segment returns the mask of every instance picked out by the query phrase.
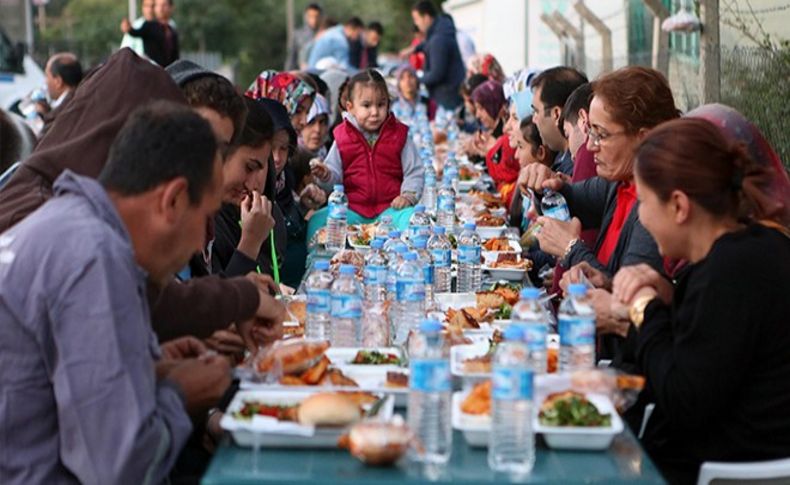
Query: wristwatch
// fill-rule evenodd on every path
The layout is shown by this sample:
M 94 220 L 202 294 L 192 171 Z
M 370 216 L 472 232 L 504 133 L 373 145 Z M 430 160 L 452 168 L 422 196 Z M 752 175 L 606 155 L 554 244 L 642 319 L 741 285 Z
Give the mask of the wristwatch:
M 638 331 L 644 321 L 644 312 L 647 305 L 656 298 L 654 295 L 645 295 L 636 299 L 629 308 L 629 318 Z

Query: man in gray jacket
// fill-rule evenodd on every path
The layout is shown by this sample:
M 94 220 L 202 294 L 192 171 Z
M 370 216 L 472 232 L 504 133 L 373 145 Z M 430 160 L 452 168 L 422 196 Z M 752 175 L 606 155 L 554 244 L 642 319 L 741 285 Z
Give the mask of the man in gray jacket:
M 160 348 L 152 329 L 146 294 L 146 280 L 165 281 L 202 246 L 206 219 L 219 208 L 221 197 L 221 164 L 216 140 L 208 123 L 189 108 L 161 101 L 136 112 L 117 136 L 98 181 L 66 170 L 54 183 L 55 197 L 0 237 L 0 426 L 0 483 L 161 483 L 167 476 L 192 429 L 190 417 L 199 418 L 215 405 L 230 383 L 229 366 L 223 358 L 201 355 L 201 343 L 187 337 Z
M 304 47 L 313 40 L 321 22 L 323 14 L 322 7 L 315 3 L 310 3 L 305 8 L 303 18 L 304 22 L 301 28 L 295 30 L 288 48 L 285 61 L 284 70 L 288 71 L 301 69 L 299 62 L 299 53 Z

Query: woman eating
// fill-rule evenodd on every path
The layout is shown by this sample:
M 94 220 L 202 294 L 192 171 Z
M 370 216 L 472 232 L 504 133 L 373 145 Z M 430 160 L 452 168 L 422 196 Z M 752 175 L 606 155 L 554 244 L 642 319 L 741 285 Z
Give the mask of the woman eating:
M 790 240 L 787 233 L 754 221 L 765 217 L 762 187 L 777 176 L 771 169 L 752 160 L 742 146 L 733 145 L 716 127 L 706 120 L 688 118 L 665 123 L 649 133 L 636 149 L 635 179 L 639 200 L 639 219 L 654 238 L 663 257 L 688 261 L 675 286 L 646 264 L 620 269 L 613 281 L 613 296 L 617 303 L 624 304 L 633 324 L 628 328 L 636 343 L 636 361 L 648 381 L 641 400 L 657 404 L 645 429 L 644 445 L 670 482 L 691 483 L 696 480 L 700 464 L 706 461 L 751 461 L 790 457 L 790 327 L 787 320 L 790 313 Z

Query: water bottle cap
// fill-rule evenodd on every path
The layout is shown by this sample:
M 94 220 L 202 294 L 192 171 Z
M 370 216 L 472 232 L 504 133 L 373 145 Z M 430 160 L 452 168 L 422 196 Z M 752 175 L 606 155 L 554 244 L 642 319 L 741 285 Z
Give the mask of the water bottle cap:
M 504 329 L 503 336 L 506 341 L 520 341 L 524 339 L 525 334 L 523 326 L 511 324 Z
M 403 245 L 399 245 L 395 247 L 394 251 L 398 254 L 404 253 L 408 252 L 408 249 L 406 245 L 405 244 Z
M 531 287 L 527 287 L 522 289 L 520 295 L 521 299 L 528 300 L 534 300 L 538 299 L 540 295 L 540 290 L 537 288 Z
M 401 231 L 397 230 L 394 230 L 389 232 L 389 237 L 392 238 L 399 238 L 401 235 Z
M 343 275 L 354 275 L 356 271 L 356 270 L 355 266 L 350 264 L 342 264 L 340 268 L 340 274 Z
M 424 213 L 426 209 L 425 205 L 421 204 L 419 204 L 414 207 L 414 213 Z
M 341 184 L 337 184 L 335 185 L 334 186 L 334 191 L 337 192 L 344 192 L 344 186 Z
M 433 230 L 434 234 L 438 234 L 441 235 L 446 233 L 446 228 L 442 226 L 434 226 Z
M 324 271 L 329 269 L 330 265 L 328 260 L 320 260 L 315 262 L 314 267 L 316 270 L 320 270 Z
M 425 319 L 420 322 L 419 329 L 421 333 L 431 334 L 441 332 L 443 328 L 442 324 L 438 320 L 434 319 Z
M 465 222 L 463 226 L 464 230 L 468 230 L 475 231 L 476 229 L 476 224 L 473 222 Z
M 587 291 L 587 287 L 585 284 L 581 284 L 577 283 L 578 284 L 573 284 L 569 285 L 568 290 L 568 294 L 575 296 L 582 296 L 586 295 Z
M 417 254 L 413 252 L 405 252 L 403 256 L 404 260 L 407 261 L 415 261 L 417 258 Z
M 381 249 L 383 246 L 384 241 L 382 239 L 376 238 L 370 243 L 371 248 L 376 249 Z

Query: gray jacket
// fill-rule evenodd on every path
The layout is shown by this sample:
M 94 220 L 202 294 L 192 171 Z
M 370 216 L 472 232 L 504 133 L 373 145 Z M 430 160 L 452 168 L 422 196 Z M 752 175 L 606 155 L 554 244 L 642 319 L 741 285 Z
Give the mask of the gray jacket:
M 300 51 L 309 43 L 314 40 L 315 33 L 309 26 L 305 25 L 294 31 L 292 40 L 288 47 L 285 61 L 284 70 L 288 71 L 300 69 L 299 60 Z
M 108 195 L 95 180 L 66 171 L 54 183 L 55 197 L 0 237 L 0 433 L 0 484 L 56 483 L 160 483 L 165 480 L 192 429 L 180 391 L 172 383 L 157 380 L 154 366 L 161 353 L 152 329 L 146 295 L 146 273 L 136 264 L 129 235 Z
M 596 255 L 602 244 L 615 210 L 618 183 L 608 181 L 599 177 L 593 177 L 584 181 L 564 186 L 560 192 L 566 198 L 571 214 L 579 218 L 585 229 L 599 229 L 599 234 L 595 246 L 592 250 L 583 244 L 576 243 L 566 258 L 561 262 L 563 267 L 569 268 L 583 261 L 604 272 L 611 277 L 623 266 L 645 263 L 663 273 L 662 259 L 658 252 L 657 246 L 653 238 L 641 224 L 638 218 L 638 202 L 634 205 L 623 227 L 616 246 L 607 266 L 599 262 Z

